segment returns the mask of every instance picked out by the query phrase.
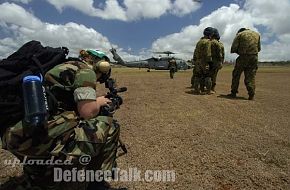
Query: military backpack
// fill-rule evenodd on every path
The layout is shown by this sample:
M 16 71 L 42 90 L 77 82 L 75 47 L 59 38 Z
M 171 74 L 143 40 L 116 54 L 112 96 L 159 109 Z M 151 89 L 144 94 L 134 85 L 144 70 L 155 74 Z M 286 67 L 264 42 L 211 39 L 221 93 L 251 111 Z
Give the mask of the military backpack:
M 30 75 L 40 75 L 44 76 L 46 72 L 53 68 L 55 66 L 64 62 L 67 54 L 68 54 L 68 49 L 64 47 L 55 48 L 51 47 L 45 47 L 38 41 L 33 40 L 26 43 L 15 52 L 6 58 L 0 61 L 0 132 L 1 138 L 4 131 L 9 127 L 14 125 L 18 122 L 23 119 L 24 113 L 23 103 L 22 88 L 22 80 L 25 76 Z

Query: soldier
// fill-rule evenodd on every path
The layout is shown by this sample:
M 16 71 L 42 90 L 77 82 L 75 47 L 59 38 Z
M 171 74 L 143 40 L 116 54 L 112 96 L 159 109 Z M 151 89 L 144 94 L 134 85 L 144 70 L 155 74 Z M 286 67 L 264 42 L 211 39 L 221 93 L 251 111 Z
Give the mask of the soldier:
M 260 42 L 260 35 L 256 32 L 249 29 L 241 28 L 238 32 L 232 44 L 231 53 L 236 53 L 239 55 L 236 61 L 235 67 L 232 74 L 232 78 L 231 93 L 227 96 L 235 98 L 238 91 L 240 77 L 243 71 L 245 76 L 244 82 L 246 86 L 249 95 L 248 99 L 253 101 L 255 94 L 255 78 L 256 72 L 258 68 L 258 53 L 261 49 Z
M 170 78 L 173 79 L 174 75 L 174 74 L 177 70 L 177 64 L 175 59 L 174 58 L 173 56 L 169 61 L 168 66 L 168 67 L 170 74 Z
M 82 169 L 90 168 L 96 170 L 100 169 L 105 170 L 111 170 L 115 166 L 115 162 L 119 135 L 119 128 L 114 125 L 113 118 L 104 116 L 98 116 L 101 107 L 108 105 L 111 101 L 103 96 L 97 97 L 95 88 L 97 81 L 103 83 L 110 76 L 111 70 L 109 59 L 103 52 L 94 50 L 82 50 L 80 53 L 80 60 L 75 59 L 59 65 L 50 70 L 45 77 L 47 85 L 57 101 L 57 109 L 51 113 L 46 127 L 47 135 L 39 144 L 35 145 L 31 143 L 32 136 L 27 136 L 25 123 L 21 122 L 12 127 L 7 129 L 3 138 L 4 146 L 17 157 L 22 160 L 25 155 L 30 159 L 34 158 L 39 159 L 48 160 L 53 156 L 58 159 L 65 160 L 71 160 L 74 164 Z M 103 182 L 97 183 L 93 182 L 57 183 L 53 182 L 53 166 L 28 165 L 30 166 L 24 166 L 24 180 L 17 184 L 19 189 L 62 189 L 66 188 L 73 189 L 95 189 L 102 188 L 106 189 Z M 89 155 L 92 159 L 89 165 L 83 166 L 78 163 L 78 158 L 83 155 Z
M 222 65 L 224 61 L 224 48 L 223 43 L 218 40 L 220 40 L 220 36 L 218 30 L 215 28 L 214 27 L 213 33 L 213 37 L 211 41 L 212 59 L 213 64 L 211 70 L 212 87 L 211 88 L 212 92 L 215 92 L 216 80 L 218 72 L 222 67 Z
M 194 71 L 194 89 L 193 93 L 196 94 L 200 94 L 202 89 L 203 92 L 203 87 L 202 83 L 204 82 L 205 85 L 207 89 L 206 93 L 210 95 L 211 85 L 211 79 L 209 74 L 209 70 L 211 66 L 212 63 L 211 44 L 210 40 L 212 36 L 213 31 L 213 27 L 209 27 L 205 28 L 203 33 L 204 37 L 201 38 L 196 45 L 193 56 L 193 60 L 195 64 Z

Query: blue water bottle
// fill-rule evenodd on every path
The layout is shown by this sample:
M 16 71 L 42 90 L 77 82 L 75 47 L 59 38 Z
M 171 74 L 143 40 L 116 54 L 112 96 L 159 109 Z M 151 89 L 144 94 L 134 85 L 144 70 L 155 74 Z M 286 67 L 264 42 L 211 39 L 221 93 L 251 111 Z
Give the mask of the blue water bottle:
M 23 78 L 22 89 L 23 87 L 23 97 L 25 113 L 24 119 L 26 123 L 27 124 L 32 127 L 33 130 L 39 128 L 43 128 L 46 122 L 47 118 L 46 98 L 44 88 L 42 85 L 42 79 L 38 76 L 34 75 L 30 75 Z

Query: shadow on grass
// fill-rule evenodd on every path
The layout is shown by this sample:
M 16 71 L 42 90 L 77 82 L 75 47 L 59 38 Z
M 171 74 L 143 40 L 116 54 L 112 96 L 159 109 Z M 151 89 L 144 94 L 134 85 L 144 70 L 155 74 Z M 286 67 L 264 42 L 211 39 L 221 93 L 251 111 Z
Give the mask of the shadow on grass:
M 235 98 L 228 96 L 224 94 L 220 94 L 220 95 L 216 97 L 221 98 L 227 99 L 238 100 L 249 100 L 247 98 L 238 96 Z
M 197 95 L 195 94 L 194 94 L 192 90 L 188 90 L 184 92 L 187 94 L 194 95 Z
M 200 94 L 193 93 L 193 90 L 189 90 L 191 91 L 186 91 L 184 92 L 191 95 L 200 96 L 209 95 L 207 94 L 203 93 L 205 94 L 200 93 Z

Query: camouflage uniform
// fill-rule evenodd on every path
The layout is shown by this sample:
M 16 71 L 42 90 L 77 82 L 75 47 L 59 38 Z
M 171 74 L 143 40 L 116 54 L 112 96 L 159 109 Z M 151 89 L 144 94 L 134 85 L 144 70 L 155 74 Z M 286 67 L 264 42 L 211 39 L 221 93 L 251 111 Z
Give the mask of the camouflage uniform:
M 211 48 L 211 43 L 209 39 L 203 37 L 203 38 L 200 39 L 196 45 L 196 47 L 194 53 L 193 58 L 195 65 L 193 72 L 194 70 L 194 92 L 196 93 L 200 93 L 200 91 L 203 81 L 208 90 L 212 89 L 211 88 L 211 82 L 209 70 L 211 66 L 212 59 Z
M 222 43 L 219 40 L 213 39 L 211 41 L 212 62 L 213 64 L 211 70 L 212 86 L 211 90 L 215 92 L 216 80 L 218 72 L 222 67 L 222 66 L 224 59 L 224 47 Z
M 194 88 L 194 83 L 196 71 L 195 68 L 195 63 L 193 63 L 192 75 L 191 80 L 191 88 Z
M 72 110 L 66 111 L 60 109 L 54 116 L 50 117 L 47 127 L 47 136 L 42 142 L 35 146 L 32 146 L 32 137 L 26 135 L 26 131 L 30 129 L 22 122 L 20 122 L 6 131 L 3 141 L 6 148 L 21 160 L 24 156 L 28 156 L 28 158 L 49 159 L 53 156 L 62 160 L 70 159 L 79 169 L 87 167 L 95 169 L 111 170 L 115 163 L 119 134 L 119 128 L 114 122 L 112 117 L 102 116 L 98 116 L 92 119 L 84 120 L 77 117 L 77 112 Z M 96 100 L 96 93 L 95 88 L 97 79 L 94 71 L 83 62 L 76 61 L 72 61 L 57 66 L 48 72 L 45 77 L 50 84 L 53 93 L 53 88 L 57 88 L 61 87 L 67 91 L 65 98 L 69 99 L 72 98 L 76 102 L 84 100 Z M 24 189 L 31 189 L 31 187 L 39 187 L 39 189 L 63 189 L 68 187 L 70 189 L 87 189 L 88 182 L 77 183 L 79 182 L 66 183 L 64 182 L 60 184 L 54 183 L 52 173 L 53 167 L 49 166 L 40 166 L 34 165 L 24 167 L 24 173 L 31 179 L 31 184 L 27 185 Z M 78 158 L 82 155 L 91 155 L 93 162 L 86 166 L 83 166 L 78 163 Z
M 240 77 L 243 71 L 244 71 L 245 75 L 244 83 L 245 83 L 249 96 L 249 100 L 253 98 L 255 94 L 255 78 L 256 72 L 258 68 L 258 53 L 261 49 L 260 42 L 260 35 L 256 32 L 247 29 L 243 31 L 238 33 L 235 38 L 232 44 L 231 51 L 231 53 L 236 53 L 239 55 L 236 61 L 235 67 L 232 74 L 232 78 L 231 93 L 235 95 L 238 91 Z
M 171 59 L 170 60 L 168 64 L 168 68 L 170 73 L 170 78 L 173 79 L 174 74 L 177 70 L 177 64 L 175 59 L 173 58 Z

